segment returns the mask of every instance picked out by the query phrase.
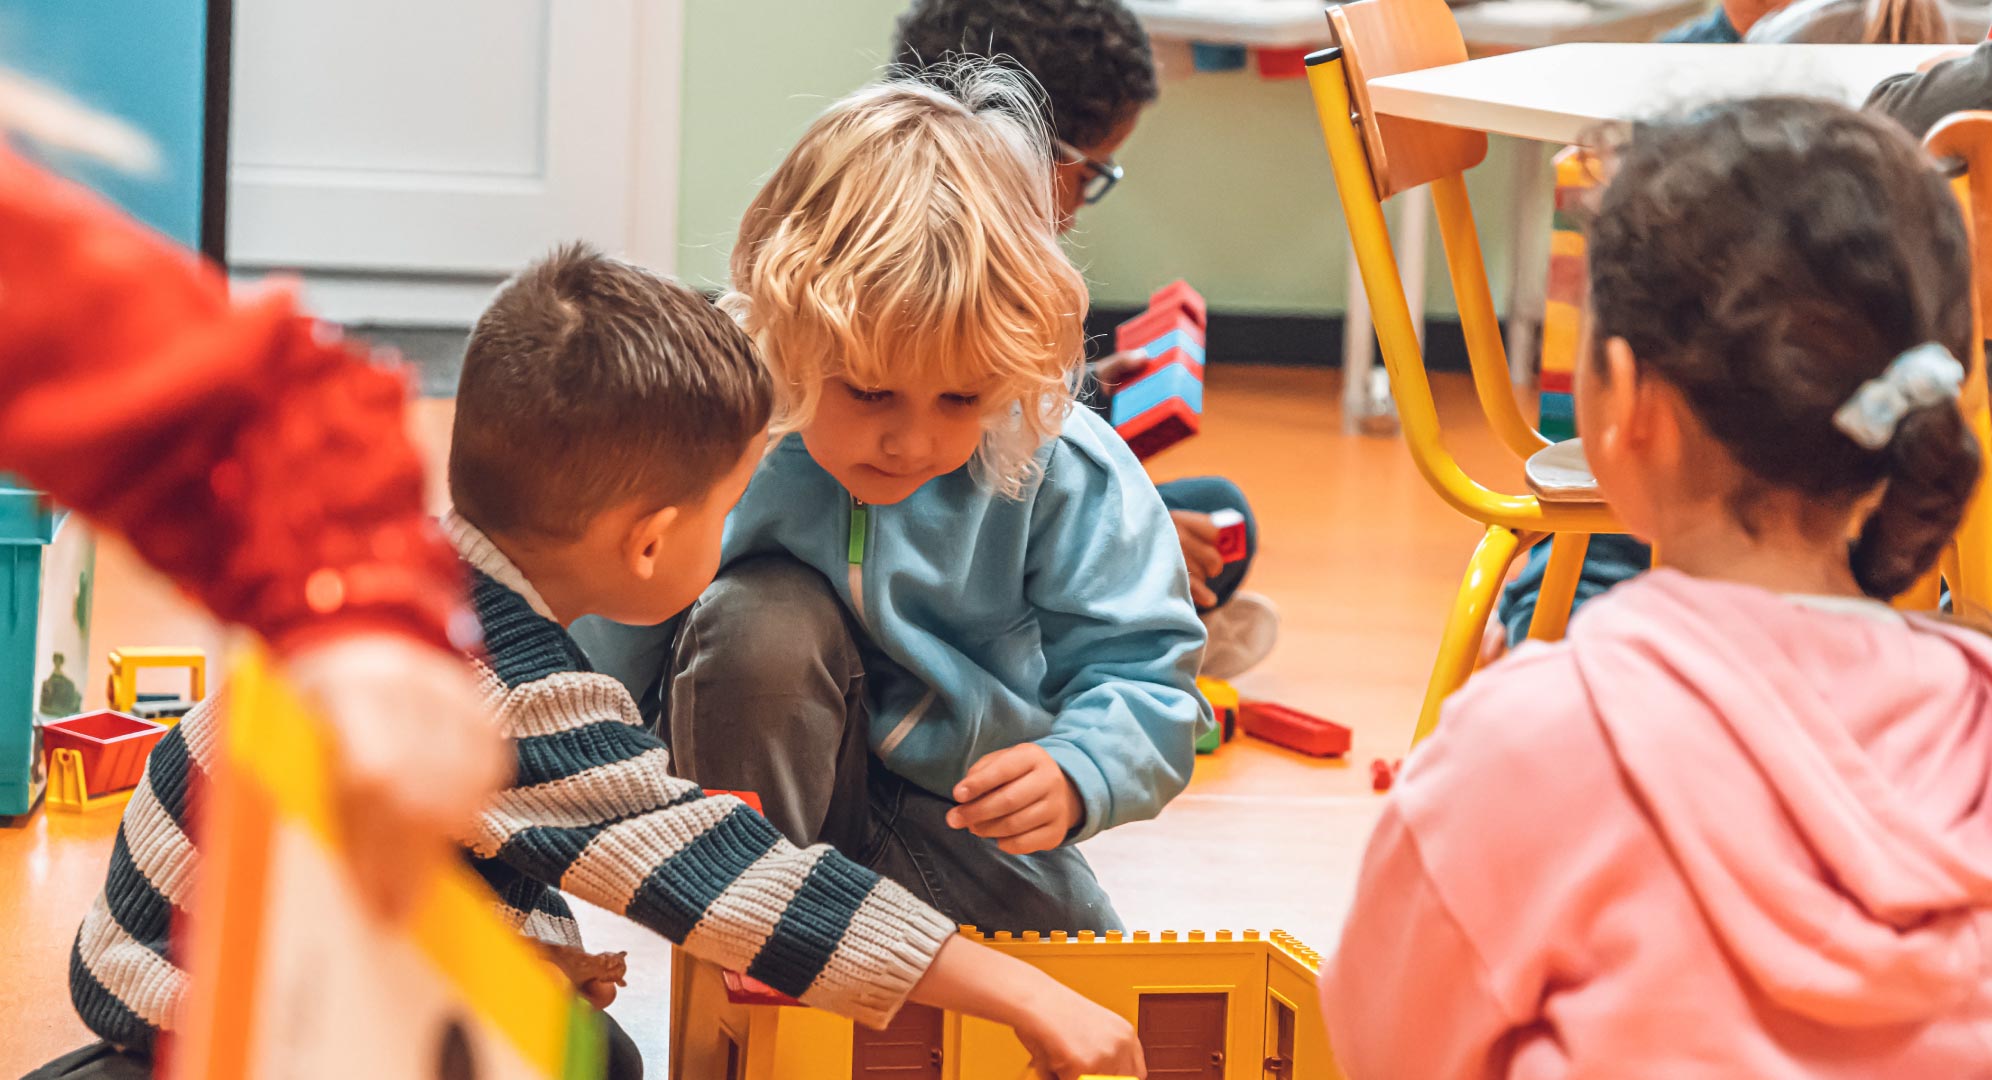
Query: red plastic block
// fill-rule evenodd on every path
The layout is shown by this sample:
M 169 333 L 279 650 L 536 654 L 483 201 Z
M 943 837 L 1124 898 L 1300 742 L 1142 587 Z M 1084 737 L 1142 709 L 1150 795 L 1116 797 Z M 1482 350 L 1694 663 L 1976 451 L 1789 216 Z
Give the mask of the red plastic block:
M 87 795 L 91 797 L 136 786 L 142 777 L 146 760 L 151 750 L 168 731 L 166 726 L 118 712 L 106 710 L 82 714 L 47 723 L 43 728 L 43 752 L 51 758 L 55 749 L 73 749 L 79 753 L 83 767 Z
M 751 977 L 729 971 L 722 974 L 729 1002 L 737 1004 L 768 1006 L 801 1006 L 799 1001 Z
M 1218 530 L 1217 549 L 1224 562 L 1228 564 L 1243 560 L 1247 554 L 1246 524 L 1243 514 L 1239 510 L 1226 508 L 1213 512 L 1211 520 Z
M 1570 372 L 1545 371 L 1540 374 L 1540 391 L 1547 393 L 1559 393 L 1568 394 L 1573 392 L 1573 376 Z
M 1179 279 L 1151 294 L 1149 305 L 1150 311 L 1177 308 L 1190 315 L 1199 329 L 1207 329 L 1207 308 L 1204 298 L 1185 281 Z
M 707 789 L 705 793 L 709 796 L 720 796 L 729 795 L 737 798 L 744 802 L 757 813 L 765 814 L 762 802 L 757 793 L 748 791 L 735 791 Z
M 1380 758 L 1372 760 L 1371 769 L 1371 775 L 1373 791 L 1379 793 L 1387 792 L 1392 786 L 1394 779 L 1394 770 L 1390 762 Z
M 1312 756 L 1332 757 L 1346 754 L 1351 744 L 1350 729 L 1321 718 L 1283 706 L 1260 702 L 1248 701 L 1241 704 L 1239 726 L 1248 735 Z
M 1171 397 L 1131 419 L 1116 429 L 1138 459 L 1145 460 L 1198 432 L 1201 418 L 1179 397 Z
M 1261 77 L 1267 79 L 1289 79 L 1306 77 L 1305 57 L 1310 50 L 1304 48 L 1296 49 L 1275 49 L 1262 48 L 1255 50 L 1258 72 Z
M 1152 309 L 1123 323 L 1116 330 L 1115 349 L 1122 352 L 1144 347 L 1174 331 L 1181 330 L 1199 343 L 1205 340 L 1204 328 L 1198 324 L 1190 313 L 1179 308 Z

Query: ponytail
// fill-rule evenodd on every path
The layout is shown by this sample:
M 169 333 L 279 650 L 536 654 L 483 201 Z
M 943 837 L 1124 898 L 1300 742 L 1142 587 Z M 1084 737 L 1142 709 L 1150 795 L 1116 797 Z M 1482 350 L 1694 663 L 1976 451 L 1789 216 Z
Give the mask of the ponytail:
M 1885 487 L 1881 501 L 1866 520 L 1852 552 L 1852 570 L 1864 593 L 1880 599 L 1890 599 L 1909 589 L 1930 570 L 1957 529 L 1976 484 L 1981 465 L 1978 446 L 1954 400 L 1946 400 L 1912 410 L 1903 416 L 1884 452 L 1887 458 Z

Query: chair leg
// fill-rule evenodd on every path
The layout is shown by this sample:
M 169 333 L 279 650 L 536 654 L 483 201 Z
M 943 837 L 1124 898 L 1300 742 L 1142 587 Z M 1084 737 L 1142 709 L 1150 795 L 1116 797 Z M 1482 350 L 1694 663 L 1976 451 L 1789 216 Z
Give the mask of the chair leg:
M 1946 573 L 1952 596 L 1952 611 L 1976 616 L 1992 612 L 1992 474 L 1982 473 L 1974 497 L 1969 504 L 1949 552 Z M 1992 449 L 1992 417 L 1981 407 L 1972 411 L 1969 418 L 1972 429 L 1982 448 Z
M 1947 550 L 1944 558 L 1912 586 L 1893 600 L 1892 605 L 1900 611 L 1933 612 L 1939 607 L 1946 570 L 1945 564 L 1953 561 L 1953 548 Z
M 1413 739 L 1414 746 L 1434 731 L 1443 702 L 1470 677 L 1482 637 L 1497 594 L 1521 545 L 1518 532 L 1501 526 L 1490 526 L 1472 557 L 1448 620 Z
M 1531 640 L 1550 641 L 1560 640 L 1565 632 L 1572 610 L 1590 540 L 1589 534 L 1563 533 L 1552 538 L 1551 552 L 1539 590 L 1528 634 Z

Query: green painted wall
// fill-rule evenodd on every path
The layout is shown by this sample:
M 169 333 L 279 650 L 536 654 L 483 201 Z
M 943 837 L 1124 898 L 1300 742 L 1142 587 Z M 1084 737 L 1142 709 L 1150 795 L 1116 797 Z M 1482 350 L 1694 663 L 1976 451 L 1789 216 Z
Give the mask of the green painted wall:
M 1104 202 L 1082 214 L 1071 252 L 1092 283 L 1095 303 L 1110 306 L 1137 304 L 1158 284 L 1183 276 L 1224 310 L 1278 313 L 1338 313 L 1345 308 L 1347 247 L 1318 126 L 1303 80 L 1266 81 L 1249 71 L 1172 78 L 1120 156 L 1128 177 Z M 830 101 L 876 74 L 902 0 L 688 0 L 680 218 L 680 275 L 703 286 L 721 283 L 736 222 L 761 180 L 816 113 Z M 1496 297 L 1506 296 L 1510 155 L 1516 148 L 1497 142 L 1488 163 L 1474 173 L 1471 186 Z M 1436 314 L 1453 310 L 1434 230 L 1428 308 Z

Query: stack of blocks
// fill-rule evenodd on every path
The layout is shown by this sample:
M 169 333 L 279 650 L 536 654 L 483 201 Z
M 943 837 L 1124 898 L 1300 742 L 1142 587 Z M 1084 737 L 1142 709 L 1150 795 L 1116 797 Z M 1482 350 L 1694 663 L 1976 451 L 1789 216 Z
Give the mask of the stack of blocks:
M 1199 737 L 1195 745 L 1196 752 L 1201 755 L 1213 754 L 1236 736 L 1238 715 L 1241 701 L 1238 691 L 1228 681 L 1199 677 L 1196 682 L 1199 690 L 1212 707 L 1216 723 L 1212 728 Z
M 1556 442 L 1575 436 L 1572 386 L 1587 288 L 1586 240 L 1571 210 L 1597 182 L 1589 163 L 1578 147 L 1569 147 L 1558 154 L 1555 160 L 1556 183 L 1550 267 L 1542 343 L 1539 427 L 1544 436 Z
M 1207 312 L 1202 296 L 1180 279 L 1153 294 L 1147 311 L 1117 328 L 1115 347 L 1119 352 L 1140 352 L 1147 358 L 1144 364 L 1121 382 L 1111 395 L 1109 421 L 1138 457 L 1144 460 L 1198 432 L 1202 413 Z

